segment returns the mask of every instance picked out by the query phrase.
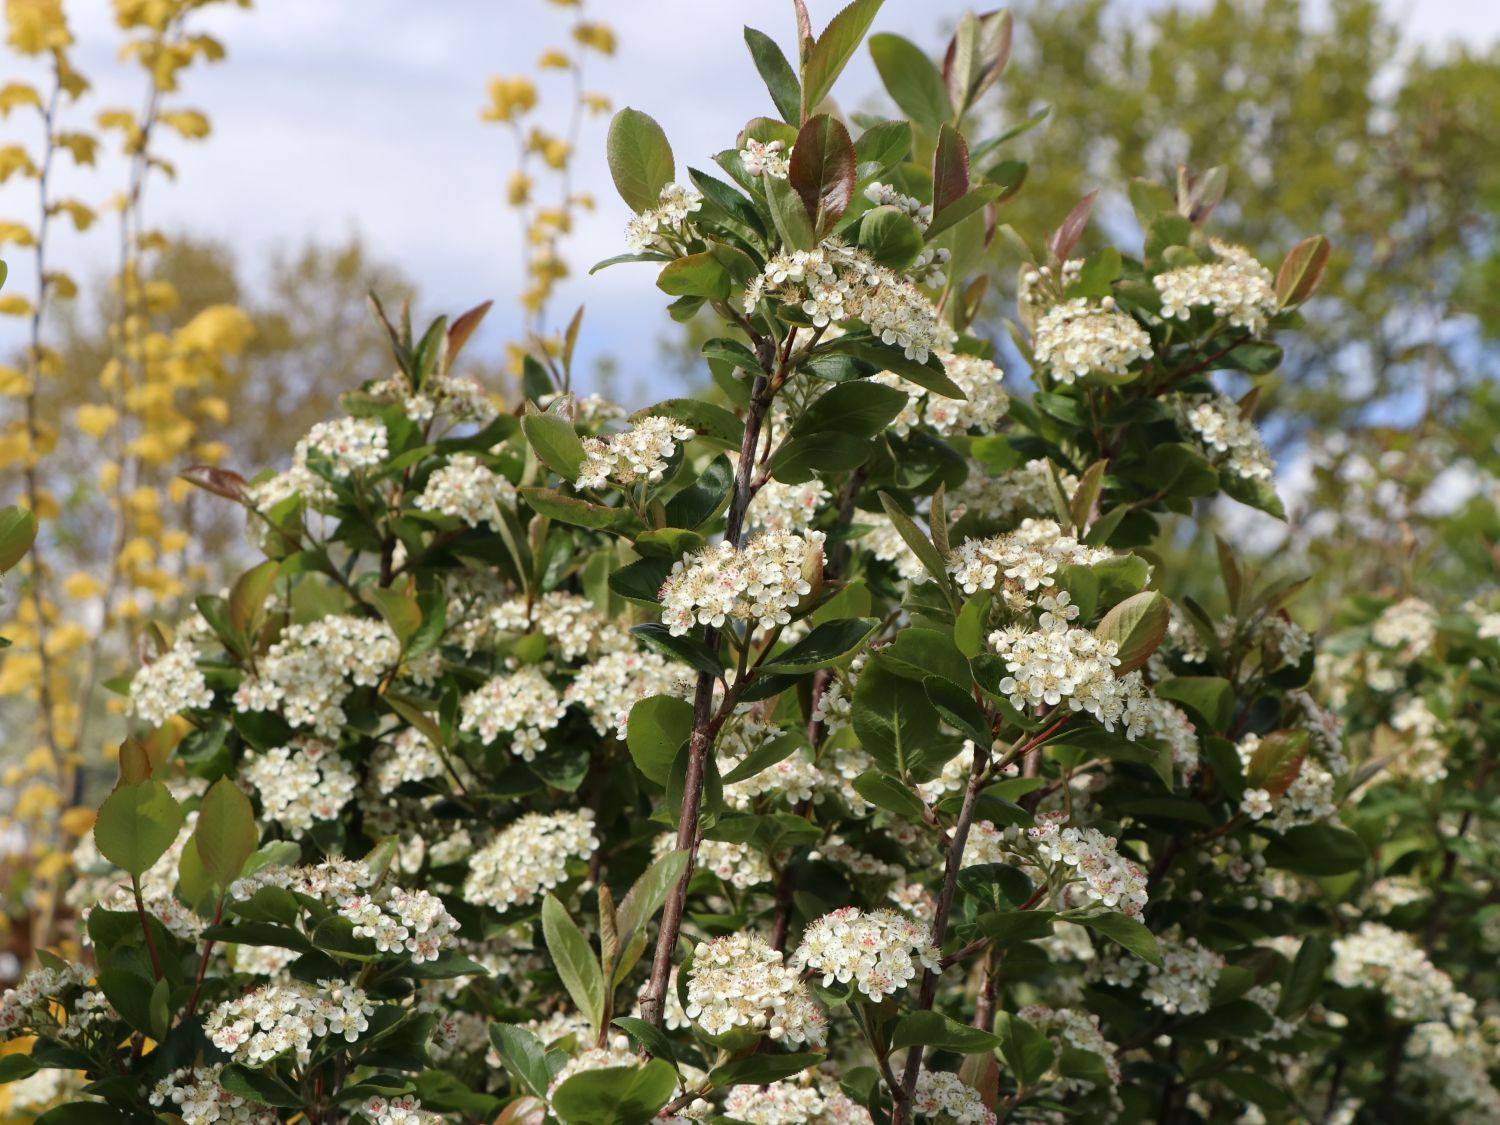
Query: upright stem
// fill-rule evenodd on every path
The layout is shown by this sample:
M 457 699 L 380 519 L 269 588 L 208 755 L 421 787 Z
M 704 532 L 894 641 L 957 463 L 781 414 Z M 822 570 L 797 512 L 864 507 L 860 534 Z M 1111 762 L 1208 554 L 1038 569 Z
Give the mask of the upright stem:
M 163 975 L 158 953 L 141 892 L 139 877 L 132 874 L 132 889 L 138 916 L 144 936 L 154 974 L 156 980 L 161 980 Z
M 697 678 L 693 703 L 693 720 L 676 847 L 689 853 L 689 862 L 665 904 L 653 958 L 651 978 L 641 1000 L 642 1018 L 659 1026 L 663 1019 L 665 993 L 670 974 L 690 879 L 694 873 L 700 836 L 699 818 L 707 755 L 731 704 L 729 696 L 717 712 L 713 709 L 714 676 L 703 671 Z M 745 515 L 752 497 L 751 478 L 754 467 L 754 455 L 762 427 L 783 368 L 779 363 L 774 376 L 764 373 L 756 377 L 747 414 L 732 498 L 726 517 L 725 539 L 737 548 L 742 546 Z M 708 627 L 703 640 L 711 651 L 718 647 L 719 631 Z
M 990 755 L 976 748 L 970 775 L 960 812 L 946 856 L 943 884 L 935 911 L 933 927 L 933 944 L 940 949 L 945 939 L 964 851 L 973 820 L 978 795 L 988 768 Z M 893 1125 L 907 1125 L 910 1119 L 910 1106 L 922 1065 L 924 1050 L 921 1045 L 914 1045 L 908 1052 L 899 1089 L 892 1091 L 894 1103 Z M 928 968 L 924 973 L 918 997 L 917 1010 L 927 1011 L 932 1008 L 941 971 Z

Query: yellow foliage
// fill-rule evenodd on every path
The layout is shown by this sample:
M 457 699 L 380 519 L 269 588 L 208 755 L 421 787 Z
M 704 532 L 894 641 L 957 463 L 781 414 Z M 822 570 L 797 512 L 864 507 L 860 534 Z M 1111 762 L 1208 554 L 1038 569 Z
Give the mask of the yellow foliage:
M 217 355 L 239 355 L 254 335 L 254 325 L 248 315 L 233 305 L 217 304 L 204 309 L 178 331 L 174 342 L 180 352 L 201 352 Z
M 199 399 L 195 408 L 198 413 L 218 424 L 223 425 L 229 420 L 229 405 L 223 398 L 215 396 L 210 396 Z
M 51 208 L 54 213 L 66 212 L 72 220 L 75 229 L 81 232 L 87 230 L 95 220 L 96 214 L 94 210 L 76 199 L 68 199 L 55 202 Z
M 154 314 L 170 312 L 180 304 L 180 296 L 175 286 L 164 280 L 149 280 L 141 287 L 142 299 L 147 311 Z
M 55 787 L 45 782 L 35 782 L 25 787 L 15 801 L 14 814 L 20 820 L 35 820 L 52 813 L 58 808 L 61 802 Z
M 576 41 L 605 55 L 614 55 L 617 45 L 616 37 L 612 28 L 605 24 L 596 22 L 585 22 L 577 25 L 573 31 L 573 36 Z
M 9 82 L 0 87 L 0 116 L 8 116 L 11 110 L 23 106 L 42 107 L 42 100 L 37 88 L 22 82 Z
M 0 221 L 0 245 L 14 244 L 20 247 L 30 247 L 35 245 L 35 237 L 30 228 L 20 222 L 12 221 Z
M 595 92 L 586 92 L 583 96 L 583 102 L 585 106 L 592 114 L 600 115 L 610 112 L 612 105 L 612 101 L 608 96 Z
M 10 176 L 19 173 L 29 178 L 35 176 L 38 170 L 30 156 L 22 146 L 14 144 L 0 146 L 0 183 L 4 183 Z
M 5 315 L 21 317 L 28 316 L 32 313 L 32 306 L 30 301 L 18 294 L 0 294 L 0 315 Z
M 572 65 L 569 57 L 564 52 L 554 49 L 550 49 L 543 52 L 538 61 L 537 66 L 542 69 L 567 69 Z
M 224 442 L 213 441 L 196 443 L 193 449 L 195 458 L 201 463 L 210 464 L 219 464 L 227 458 L 230 452 L 229 448 Z
M 183 137 L 189 139 L 202 139 L 210 134 L 210 124 L 208 118 L 202 112 L 195 110 L 176 110 L 158 114 L 158 121 L 175 130 Z
M 86 646 L 89 641 L 89 633 L 82 625 L 72 622 L 65 622 L 54 625 L 49 634 L 45 647 L 49 656 L 61 657 Z
M 85 404 L 78 407 L 75 413 L 75 425 L 79 431 L 91 437 L 98 438 L 103 436 L 118 423 L 119 414 L 112 406 L 101 404 Z
M 172 530 L 164 533 L 160 538 L 160 542 L 162 553 L 174 555 L 183 552 L 191 542 L 191 537 L 185 532 L 181 530 Z
M 94 166 L 98 143 L 97 139 L 90 134 L 76 131 L 58 132 L 54 138 L 56 144 L 70 152 L 76 164 Z
M 47 271 L 44 276 L 51 295 L 62 300 L 70 300 L 76 297 L 78 291 L 76 283 L 69 274 L 59 271 Z
M 56 878 L 68 869 L 72 861 L 70 854 L 63 852 L 49 852 L 39 859 L 33 870 L 33 880 L 45 883 Z
M 495 77 L 490 80 L 488 90 L 491 104 L 483 110 L 481 116 L 484 121 L 507 122 L 535 107 L 537 100 L 537 93 L 533 83 L 527 76 Z
M 48 51 L 64 50 L 73 43 L 63 12 L 61 0 L 6 0 L 5 8 L 8 27 L 7 42 L 18 52 L 24 55 L 36 55 Z
M 124 499 L 132 514 L 138 518 L 157 511 L 159 507 L 160 497 L 155 489 L 148 487 L 139 487 L 132 492 Z
M 136 537 L 128 541 L 122 548 L 118 556 L 118 562 L 123 567 L 143 567 L 154 561 L 156 557 L 156 552 L 154 546 L 144 538 Z
M 107 494 L 112 492 L 117 487 L 120 476 L 120 466 L 114 462 L 105 462 L 99 466 L 97 477 L 98 484 L 100 491 Z
M 69 835 L 77 838 L 81 838 L 91 831 L 95 820 L 95 811 L 88 807 L 76 806 L 63 812 L 59 818 L 59 824 L 63 831 Z
M 13 397 L 22 397 L 30 393 L 32 385 L 30 379 L 17 368 L 6 366 L 0 366 L 0 396 Z
M 92 575 L 86 572 L 79 571 L 69 575 L 62 585 L 62 589 L 69 597 L 80 600 L 94 597 L 103 592 L 103 585 Z
M 508 184 L 507 196 L 509 204 L 514 207 L 524 206 L 529 200 L 533 183 L 532 179 L 523 172 L 517 171 L 511 175 Z

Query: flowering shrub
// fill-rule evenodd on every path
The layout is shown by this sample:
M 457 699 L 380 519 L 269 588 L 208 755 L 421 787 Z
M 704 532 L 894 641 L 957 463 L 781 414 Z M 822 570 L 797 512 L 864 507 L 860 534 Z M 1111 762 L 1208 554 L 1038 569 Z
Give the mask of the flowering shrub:
M 571 348 L 533 359 L 529 401 L 506 413 L 453 366 L 484 307 L 416 334 L 388 323 L 397 374 L 346 394 L 347 417 L 315 427 L 277 475 L 195 470 L 191 479 L 243 508 L 266 558 L 172 630 L 152 633 L 128 694 L 140 725 L 79 862 L 85 961 L 52 956 L 0 1005 L 0 1030 L 28 1047 L 0 1060 L 5 1079 L 81 1071 L 91 1120 L 417 1121 L 982 1123 L 1025 1120 L 1341 1120 L 1409 1091 L 1412 1120 L 1490 1119 L 1492 1040 L 1456 964 L 1494 927 L 1487 887 L 1447 888 L 1466 849 L 1451 843 L 1437 890 L 1402 882 L 1432 851 L 1372 853 L 1469 720 L 1447 662 L 1430 692 L 1417 671 L 1447 636 L 1436 612 L 1398 604 L 1327 662 L 1327 691 L 1395 693 L 1365 719 L 1437 744 L 1420 771 L 1390 773 L 1387 803 L 1345 807 L 1376 775 L 1344 748 L 1338 722 L 1309 688 L 1318 658 L 1285 607 L 1296 586 L 1264 582 L 1224 546 L 1220 590 L 1165 565 L 1155 546 L 1218 495 L 1278 514 L 1269 457 L 1251 422 L 1279 330 L 1294 327 L 1328 251 L 1317 237 L 1295 247 L 1276 274 L 1205 233 L 1222 176 L 1132 188 L 1144 248 L 1077 255 L 1093 200 L 1074 208 L 1038 253 L 996 217 L 1021 178 L 998 138 L 965 137 L 966 112 L 1004 68 L 1009 19 L 965 18 L 941 70 L 901 39 L 878 34 L 870 47 L 905 120 L 843 120 L 819 111 L 880 5 L 857 0 L 816 37 L 803 25 L 796 69 L 764 34 L 746 37 L 781 119 L 756 118 L 716 158 L 718 174 L 678 169 L 662 128 L 629 108 L 610 127 L 610 167 L 632 217 L 621 262 L 653 262 L 676 317 L 710 311 L 725 327 L 703 347 L 716 392 L 623 413 L 570 393 Z M 988 272 L 1019 257 L 1024 386 L 1005 393 L 994 347 L 974 329 Z M 1411 893 L 1450 895 L 1468 911 L 1434 961 L 1435 937 L 1411 926 Z M 1483 667 L 1499 629 L 1453 641 Z M 1236 402 L 1214 384 L 1220 370 L 1252 383 Z

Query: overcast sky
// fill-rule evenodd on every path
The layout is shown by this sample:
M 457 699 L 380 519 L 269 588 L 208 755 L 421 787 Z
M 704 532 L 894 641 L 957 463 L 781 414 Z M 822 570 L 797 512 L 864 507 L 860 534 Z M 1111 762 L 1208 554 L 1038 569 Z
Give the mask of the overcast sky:
M 210 114 L 215 134 L 203 145 L 171 144 L 179 182 L 153 181 L 147 218 L 167 229 L 230 239 L 251 271 L 271 247 L 293 248 L 309 237 L 331 242 L 357 230 L 375 256 L 398 263 L 418 284 L 430 309 L 456 312 L 491 296 L 498 305 L 478 346 L 496 349 L 521 323 L 513 301 L 519 285 L 518 233 L 501 194 L 511 167 L 509 134 L 478 119 L 489 75 L 530 70 L 543 47 L 565 45 L 568 12 L 535 0 L 256 0 L 253 11 L 210 11 L 201 23 L 227 42 L 228 61 L 187 74 L 184 101 Z M 772 109 L 741 43 L 741 26 L 750 21 L 788 43 L 791 5 L 775 0 L 594 0 L 591 9 L 618 29 L 621 49 L 613 60 L 591 55 L 589 86 L 658 117 L 672 140 L 679 165 L 705 166 L 747 118 Z M 556 310 L 565 318 L 579 302 L 587 305 L 584 352 L 617 355 L 628 381 L 648 375 L 665 317 L 647 267 L 621 267 L 586 277 L 591 262 L 618 252 L 626 209 L 615 195 L 603 161 L 603 118 L 585 127 L 576 182 L 596 194 L 600 211 L 585 221 L 568 253 L 579 276 L 566 287 Z M 87 110 L 139 102 L 138 78 L 113 58 L 119 41 L 106 0 L 68 0 L 79 65 L 97 84 Z M 1391 9 L 1422 42 L 1483 41 L 1500 33 L 1500 3 L 1471 0 L 1392 0 Z M 933 47 L 967 5 L 954 0 L 887 0 L 876 26 Z M 59 264 L 83 274 L 111 267 L 111 238 L 97 228 L 83 236 L 64 233 L 55 252 Z M 97 169 L 70 178 L 65 188 L 92 203 L 118 191 L 121 167 L 106 159 Z M 862 50 L 838 86 L 843 105 L 858 105 L 878 88 L 874 68 Z M 32 218 L 31 187 L 14 181 L 0 189 L 0 217 Z M 822 26 L 843 0 L 807 0 L 816 26 Z M 564 103 L 561 87 L 542 87 L 556 109 Z M 0 326 L 0 342 L 14 343 L 14 328 Z

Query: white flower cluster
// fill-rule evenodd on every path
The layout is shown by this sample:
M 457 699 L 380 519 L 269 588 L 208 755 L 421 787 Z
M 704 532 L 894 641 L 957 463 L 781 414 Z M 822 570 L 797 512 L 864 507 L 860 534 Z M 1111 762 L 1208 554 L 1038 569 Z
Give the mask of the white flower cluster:
M 698 869 L 708 871 L 720 879 L 740 890 L 772 882 L 776 876 L 766 856 L 762 851 L 736 843 L 707 839 L 700 842 L 696 865 Z M 670 833 L 658 837 L 653 846 L 657 858 L 676 847 L 676 837 Z
M 625 739 L 629 711 L 637 701 L 652 695 L 673 694 L 682 676 L 682 667 L 652 651 L 623 647 L 581 667 L 564 692 L 564 702 L 582 707 L 597 733 L 605 734 L 613 730 L 619 739 Z
M 269 866 L 231 886 L 231 897 L 243 901 L 264 887 L 275 887 L 313 898 L 335 908 L 338 914 L 354 924 L 354 936 L 372 939 L 380 953 L 409 954 L 413 962 L 433 961 L 455 942 L 459 926 L 438 897 L 424 890 L 409 890 L 385 881 L 373 890 L 374 876 L 363 863 L 334 859 L 315 866 Z
M 568 878 L 567 865 L 572 860 L 587 860 L 599 846 L 592 809 L 546 813 L 526 813 L 500 832 L 495 839 L 469 857 L 469 872 L 464 883 L 464 898 L 469 903 L 503 910 L 532 902 Z
M 1143 998 L 1170 1014 L 1190 1015 L 1206 1012 L 1210 1007 L 1212 990 L 1225 963 L 1222 956 L 1202 946 L 1192 937 L 1180 941 L 1160 940 L 1163 962 L 1161 966 L 1148 966 L 1147 983 L 1142 993 Z
M 1050 482 L 1054 468 L 1048 460 L 1039 458 L 995 476 L 971 462 L 966 480 L 949 494 L 948 516 L 956 521 L 971 511 L 985 523 L 1013 526 L 1025 518 L 1042 516 L 1055 511 Z M 1058 469 L 1057 476 L 1062 495 L 1072 496 L 1080 483 L 1074 474 Z
M 761 275 L 750 282 L 744 296 L 744 309 L 753 314 L 764 296 L 797 305 L 819 327 L 859 320 L 887 345 L 901 347 L 907 358 L 923 363 L 950 338 L 933 305 L 914 283 L 875 261 L 865 251 L 831 237 L 814 250 L 778 254 L 769 261 Z
M 493 421 L 499 411 L 482 386 L 473 377 L 456 375 L 435 369 L 425 379 L 421 393 L 415 393 L 406 374 L 397 370 L 390 378 L 370 384 L 366 392 L 373 397 L 395 399 L 409 419 L 420 424 L 428 423 L 441 411 L 456 420 L 472 421 L 484 426 Z
M 1153 355 L 1150 336 L 1132 317 L 1115 309 L 1112 297 L 1097 304 L 1078 298 L 1055 305 L 1042 316 L 1034 335 L 1034 356 L 1037 363 L 1047 365 L 1058 383 L 1069 384 L 1095 373 L 1116 377 L 1126 377 L 1132 364 Z
M 6 1040 L 57 1026 L 55 1004 L 66 992 L 86 985 L 91 977 L 89 971 L 80 964 L 70 963 L 62 970 L 44 966 L 31 971 L 12 988 L 0 995 L 0 1039 Z
M 1406 1047 L 1407 1062 L 1419 1081 L 1447 1114 L 1442 1118 L 1454 1125 L 1491 1125 L 1500 1119 L 1500 1093 L 1490 1080 L 1489 1072 L 1500 1062 L 1495 1046 L 1471 1029 L 1456 1030 L 1444 1023 L 1434 1021 L 1418 1024 L 1412 1031 Z
M 522 598 L 512 598 L 490 608 L 488 615 L 490 622 L 498 632 L 520 634 L 537 630 L 558 646 L 560 656 L 565 660 L 573 660 L 590 652 L 633 644 L 626 633 L 607 621 L 588 599 L 563 591 L 550 591 L 537 602 Z
M 894 564 L 899 577 L 909 582 L 921 581 L 926 575 L 925 567 L 885 513 L 872 513 L 860 512 L 856 520 L 870 529 L 863 535 L 861 542 L 866 551 L 877 560 Z
M 1372 640 L 1384 648 L 1397 650 L 1396 659 L 1402 663 L 1409 663 L 1428 651 L 1436 637 L 1438 613 L 1431 605 L 1419 598 L 1408 597 L 1388 607 L 1378 616 L 1371 629 Z
M 1334 941 L 1330 976 L 1339 986 L 1374 988 L 1384 993 L 1395 1018 L 1415 1022 L 1448 1020 L 1461 1024 L 1472 1020 L 1474 1001 L 1456 989 L 1450 976 L 1434 965 L 1412 935 L 1373 921 L 1363 921 L 1357 932 Z
M 1070 1008 L 1050 1008 L 1043 1005 L 1035 1004 L 1022 1008 L 1018 1014 L 1022 1019 L 1051 1036 L 1058 1038 L 1064 1046 L 1093 1053 L 1101 1059 L 1112 1084 L 1119 1086 L 1121 1075 L 1116 1046 L 1101 1032 L 1099 1016 Z M 1062 1085 L 1069 1090 L 1087 1090 L 1093 1086 L 1087 1079 L 1062 1079 Z
M 821 481 L 815 478 L 807 483 L 791 484 L 773 480 L 767 482 L 753 497 L 746 515 L 746 525 L 755 530 L 787 532 L 801 534 L 811 525 L 821 507 L 832 499 L 831 494 Z
M 1443 723 L 1421 696 L 1413 695 L 1400 700 L 1393 710 L 1390 721 L 1391 728 L 1403 735 L 1401 752 L 1385 767 L 1394 777 L 1408 777 L 1427 784 L 1434 784 L 1447 777 L 1447 749 L 1442 739 Z
M 964 392 L 965 398 L 953 399 L 938 395 L 892 372 L 882 372 L 873 377 L 873 381 L 903 392 L 909 397 L 907 405 L 891 424 L 891 429 L 903 437 L 915 427 L 924 425 L 936 433 L 948 436 L 967 434 L 976 428 L 988 433 L 996 428 L 1009 409 L 1009 398 L 1003 388 L 1003 372 L 992 361 L 976 356 L 948 352 L 941 357 L 947 375 Z
M 1056 274 L 1051 266 L 1045 265 L 1023 269 L 1018 280 L 1017 302 L 1023 318 L 1023 322 L 1029 325 L 1033 322 L 1037 313 L 1057 303 L 1069 287 L 1080 279 L 1085 262 L 1082 258 L 1073 258 L 1063 262 Z
M 912 1095 L 911 1110 L 915 1116 L 941 1120 L 957 1125 L 996 1125 L 997 1115 L 984 1104 L 978 1091 L 965 1083 L 953 1072 L 922 1070 Z
M 1156 275 L 1152 281 L 1162 300 L 1162 316 L 1167 319 L 1188 320 L 1194 308 L 1210 308 L 1216 318 L 1227 320 L 1231 326 L 1245 328 L 1257 333 L 1266 329 L 1269 318 L 1277 309 L 1273 275 L 1244 248 L 1213 240 L 1211 245 L 1217 260 L 1211 263 L 1181 267 Z
M 863 851 L 849 843 L 841 835 L 835 834 L 830 836 L 814 850 L 808 853 L 809 859 L 816 860 L 820 859 L 843 867 L 856 875 L 884 878 L 899 878 L 905 874 L 905 868 L 898 864 L 891 863 Z
M 1066 534 L 1054 519 L 1025 519 L 1015 531 L 989 539 L 967 539 L 949 555 L 946 568 L 966 594 L 999 588 L 1008 606 L 1017 610 L 1027 608 L 1037 590 L 1048 590 L 1056 584 L 1055 573 L 1061 568 L 1072 565 L 1088 566 L 1115 557 L 1109 549 L 1087 547 L 1074 536 Z
M 222 1066 L 178 1068 L 156 1083 L 148 1096 L 152 1106 L 167 1107 L 187 1125 L 211 1125 L 222 1122 L 238 1125 L 274 1125 L 280 1119 L 273 1109 L 246 1099 L 225 1089 L 219 1082 Z
M 447 465 L 433 472 L 414 504 L 422 510 L 455 517 L 472 528 L 486 523 L 492 530 L 499 531 L 502 521 L 500 506 L 513 507 L 516 493 L 510 481 L 492 470 L 473 454 L 458 453 L 452 456 Z
M 423 1110 L 420 1101 L 414 1097 L 407 1095 L 390 1098 L 376 1095 L 366 1099 L 360 1103 L 358 1110 L 371 1125 L 442 1125 L 446 1119 L 440 1114 Z
M 1270 817 L 1264 824 L 1275 831 L 1282 832 L 1293 827 L 1321 822 L 1334 815 L 1336 811 L 1334 800 L 1335 776 L 1311 758 L 1305 758 L 1296 776 L 1280 797 L 1273 797 L 1269 791 L 1262 788 L 1247 789 L 1242 796 L 1241 811 L 1257 821 Z M 1251 733 L 1243 738 L 1237 748 L 1242 764 L 1247 764 L 1259 743 L 1259 737 Z
M 1138 671 L 1120 677 L 1113 671 L 1119 662 L 1116 642 L 1101 640 L 1093 633 L 1054 619 L 1035 632 L 1016 626 L 990 634 L 990 645 L 1004 661 L 1008 674 L 998 685 L 1018 710 L 1034 707 L 1055 707 L 1065 702 L 1071 710 L 1089 713 L 1109 731 L 1121 724 L 1127 738 L 1135 739 L 1147 733 L 1151 718 L 1149 708 L 1150 696 Z
M 529 664 L 514 671 L 494 676 L 476 691 L 464 697 L 461 702 L 460 731 L 476 734 L 482 743 L 489 745 L 504 733 L 511 736 L 510 751 L 528 762 L 534 760 L 538 751 L 545 748 L 545 732 L 554 729 L 565 715 L 566 708 L 557 689 L 553 686 L 539 667 Z
M 1213 465 L 1249 481 L 1271 481 L 1276 467 L 1253 422 L 1242 416 L 1239 405 L 1222 393 L 1200 395 L 1176 395 L 1170 402 L 1179 425 L 1197 442 Z
M 729 620 L 752 621 L 767 629 L 790 622 L 790 612 L 812 589 L 812 582 L 821 572 L 824 534 L 814 530 L 802 535 L 767 531 L 752 538 L 738 551 L 728 542 L 720 542 L 677 562 L 661 588 L 662 618 L 674 636 L 684 635 L 697 623 L 720 628 Z
M 257 791 L 264 816 L 281 825 L 294 837 L 302 837 L 313 828 L 315 822 L 334 820 L 352 798 L 358 785 L 354 767 L 338 754 L 336 747 L 318 739 L 298 738 L 290 744 L 247 756 L 240 775 Z
M 1143 737 L 1163 742 L 1171 749 L 1174 766 L 1185 775 L 1191 774 L 1199 765 L 1199 745 L 1195 727 L 1183 711 L 1169 702 L 1150 696 L 1143 703 Z
M 340 904 L 340 913 L 354 923 L 354 937 L 372 939 L 380 953 L 407 952 L 416 963 L 435 961 L 459 929 L 459 924 L 447 911 L 441 899 L 424 890 L 411 891 L 399 887 L 383 888 L 374 895 L 357 895 Z
M 871 1125 L 872 1119 L 867 1109 L 853 1102 L 834 1082 L 808 1071 L 802 1078 L 779 1081 L 763 1087 L 740 1085 L 732 1087 L 724 1102 L 724 1116 L 749 1125 Z
M 691 440 L 696 435 L 693 429 L 670 417 L 652 415 L 641 418 L 626 431 L 602 437 L 585 438 L 583 442 L 586 457 L 574 484 L 579 489 L 604 488 L 611 482 L 622 487 L 628 487 L 642 480 L 652 483 L 660 482 L 677 445 Z
M 753 139 L 747 139 L 745 148 L 739 151 L 739 155 L 746 172 L 752 176 L 769 175 L 777 179 L 787 179 L 789 172 L 790 152 L 784 141 L 778 140 L 763 142 Z
M 667 235 L 685 233 L 684 229 L 691 215 L 702 208 L 702 196 L 698 191 L 673 182 L 664 186 L 660 192 L 657 205 L 633 216 L 627 223 L 625 234 L 626 247 L 633 253 L 672 248 L 666 240 Z
M 707 1034 L 719 1037 L 740 1027 L 775 1040 L 821 1046 L 826 1042 L 827 1018 L 796 971 L 783 964 L 783 955 L 755 933 L 734 933 L 697 944 L 688 977 L 686 1013 Z
M 1026 829 L 1026 836 L 1045 860 L 1076 869 L 1077 877 L 1089 899 L 1139 920 L 1148 901 L 1146 872 L 1137 864 L 1119 854 L 1116 839 L 1089 827 L 1064 826 L 1065 814 L 1060 811 L 1039 813 L 1035 826 Z
M 404 784 L 428 780 L 442 776 L 446 769 L 443 759 L 426 735 L 414 727 L 401 730 L 390 744 L 382 744 L 376 751 L 372 760 L 372 781 L 377 793 L 388 795 Z
M 310 1062 L 313 1040 L 335 1035 L 353 1043 L 367 1028 L 376 1008 L 363 990 L 342 981 L 320 980 L 316 985 L 295 979 L 263 986 L 218 1005 L 205 1020 L 204 1029 L 212 1043 L 238 1063 L 256 1068 L 290 1051 L 301 1065 Z
M 128 711 L 152 725 L 160 725 L 184 711 L 212 706 L 214 696 L 197 664 L 198 653 L 196 643 L 179 638 L 171 649 L 137 671 L 130 682 Z
M 797 969 L 823 974 L 823 986 L 854 981 L 859 992 L 877 1002 L 906 986 L 917 974 L 920 966 L 938 972 L 941 961 L 929 929 L 886 909 L 864 912 L 848 906 L 820 917 L 808 926 L 791 962 Z
M 247 496 L 252 506 L 261 510 L 270 508 L 293 496 L 301 496 L 306 503 L 315 506 L 332 503 L 334 495 L 326 480 L 309 466 L 309 456 L 316 455 L 327 462 L 327 470 L 342 480 L 357 471 L 379 465 L 388 455 L 387 431 L 379 419 L 346 417 L 335 421 L 319 423 L 295 444 L 291 468 L 248 487 Z
M 903 193 L 893 186 L 879 182 L 872 182 L 865 190 L 864 195 L 874 206 L 892 206 L 906 214 L 924 232 L 932 220 L 932 207 L 909 195 Z
M 784 798 L 789 804 L 812 800 L 821 783 L 819 770 L 810 759 L 795 751 L 760 771 L 724 787 L 724 797 L 729 806 L 747 812 L 759 797 L 768 796 Z M 716 757 L 721 775 L 726 775 L 751 754 L 787 735 L 783 728 L 751 717 L 748 707 L 734 717 L 733 724 L 722 731 L 716 745 Z
M 289 626 L 261 659 L 256 672 L 245 677 L 233 700 L 238 711 L 277 711 L 293 727 L 311 726 L 318 736 L 331 739 L 339 737 L 347 720 L 341 705 L 354 686 L 374 686 L 400 659 L 401 644 L 388 624 L 381 620 L 343 615 L 331 615 L 313 622 Z

